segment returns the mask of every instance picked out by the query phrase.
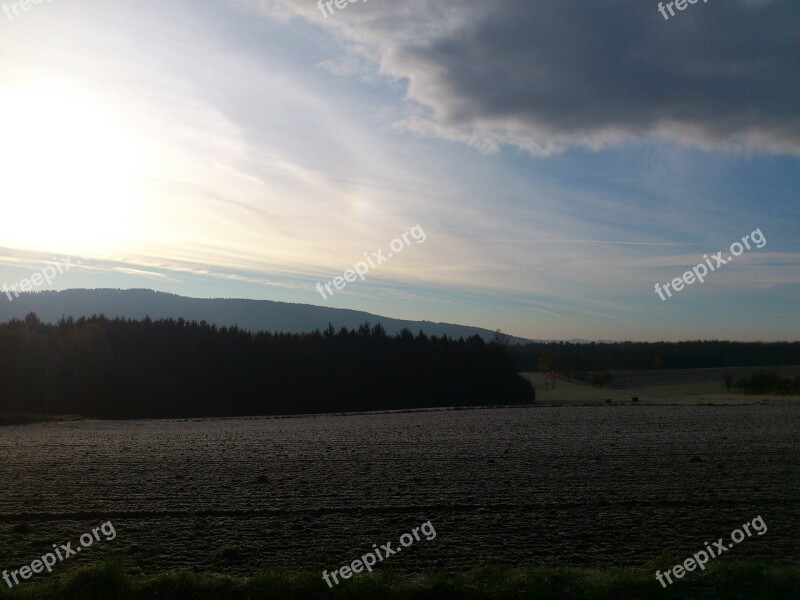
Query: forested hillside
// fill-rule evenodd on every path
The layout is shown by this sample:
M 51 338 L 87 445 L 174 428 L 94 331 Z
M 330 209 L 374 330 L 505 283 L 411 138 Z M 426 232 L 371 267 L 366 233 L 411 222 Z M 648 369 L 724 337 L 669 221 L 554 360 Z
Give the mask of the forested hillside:
M 533 389 L 518 374 L 506 346 L 485 342 L 478 336 L 458 341 L 405 331 L 389 337 L 380 325 L 363 324 L 358 330 L 332 329 L 306 334 L 253 334 L 244 330 L 182 320 L 136 321 L 98 317 L 44 324 L 32 313 L 24 319 L 0 325 L 0 410 L 47 414 L 71 414 L 107 418 L 231 416 L 377 410 L 445 406 L 526 403 L 533 401 Z
M 800 342 L 739 342 L 717 341 L 687 341 L 678 343 L 666 342 L 649 343 L 641 342 L 574 344 L 562 342 L 534 343 L 510 347 L 520 369 L 526 371 L 540 371 L 564 374 L 579 374 L 589 371 L 620 370 L 685 369 L 735 367 L 800 365 Z

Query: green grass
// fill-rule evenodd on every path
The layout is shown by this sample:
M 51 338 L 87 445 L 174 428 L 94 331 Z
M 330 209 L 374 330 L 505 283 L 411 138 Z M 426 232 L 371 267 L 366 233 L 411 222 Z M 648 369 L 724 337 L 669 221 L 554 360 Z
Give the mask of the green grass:
M 601 389 L 556 378 L 540 372 L 525 372 L 519 373 L 536 387 L 536 404 L 559 406 L 606 406 L 606 399 L 611 399 L 614 406 L 625 405 L 630 407 L 632 396 L 640 399 L 639 405 L 721 405 L 790 404 L 800 402 L 800 396 L 778 396 L 766 394 L 750 395 L 726 391 L 722 384 L 724 374 L 748 373 L 754 369 L 678 369 L 654 371 L 613 371 L 610 383 Z M 790 372 L 781 369 L 782 377 Z M 796 373 L 791 366 L 791 373 Z
M 254 600 L 260 598 L 289 599 L 360 599 L 417 600 L 534 598 L 538 600 L 655 600 L 665 599 L 702 600 L 716 598 L 728 600 L 794 600 L 800 597 L 800 566 L 780 566 L 754 561 L 720 561 L 710 564 L 705 572 L 692 574 L 663 589 L 654 578 L 655 568 L 628 568 L 598 569 L 571 567 L 534 567 L 520 568 L 486 567 L 460 574 L 434 573 L 411 575 L 387 571 L 346 581 L 330 590 L 323 581 L 320 572 L 273 570 L 264 571 L 247 580 L 222 576 L 179 573 L 149 577 L 125 575 L 121 563 L 111 562 L 66 575 L 54 576 L 41 582 L 30 582 L 12 590 L 0 588 L 0 600 L 42 599 L 47 600 Z M 657 565 L 662 568 L 675 564 L 662 559 Z
M 60 420 L 62 419 L 59 417 L 13 412 L 0 412 L 0 426 L 23 425 Z

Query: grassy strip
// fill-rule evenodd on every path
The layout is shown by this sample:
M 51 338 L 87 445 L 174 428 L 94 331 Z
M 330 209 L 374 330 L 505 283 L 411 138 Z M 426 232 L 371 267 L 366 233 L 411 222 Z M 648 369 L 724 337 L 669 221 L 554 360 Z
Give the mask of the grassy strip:
M 63 420 L 63 417 L 22 413 L 8 412 L 0 412 L 0 426 L 24 425 L 45 422 Z
M 414 575 L 386 572 L 349 580 L 330 590 L 322 580 L 321 573 L 280 570 L 264 571 L 249 579 L 238 579 L 222 576 L 179 573 L 149 577 L 125 575 L 121 563 L 111 562 L 37 583 L 27 583 L 11 591 L 0 587 L 0 600 L 164 600 L 254 600 L 258 598 L 293 599 L 369 599 L 410 600 L 535 598 L 541 600 L 658 600 L 662 599 L 793 600 L 800 598 L 800 566 L 779 566 L 753 561 L 720 561 L 710 564 L 705 572 L 692 574 L 665 589 L 654 579 L 654 569 L 617 568 L 605 570 L 573 567 L 481 568 L 462 574 L 434 573 Z

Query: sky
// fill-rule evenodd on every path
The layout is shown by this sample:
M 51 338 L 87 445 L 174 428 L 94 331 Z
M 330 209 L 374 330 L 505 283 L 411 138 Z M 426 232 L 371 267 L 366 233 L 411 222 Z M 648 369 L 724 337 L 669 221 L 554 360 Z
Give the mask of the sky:
M 254 298 L 363 310 L 384 316 L 474 325 L 536 339 L 676 340 L 799 340 L 800 334 L 800 7 L 796 0 L 713 0 L 673 8 L 648 0 L 494 0 L 371 0 L 318 4 L 312 0 L 43 0 L 35 5 L 0 0 L 0 282 L 13 287 L 67 256 L 82 263 L 32 289 L 146 288 L 194 297 Z

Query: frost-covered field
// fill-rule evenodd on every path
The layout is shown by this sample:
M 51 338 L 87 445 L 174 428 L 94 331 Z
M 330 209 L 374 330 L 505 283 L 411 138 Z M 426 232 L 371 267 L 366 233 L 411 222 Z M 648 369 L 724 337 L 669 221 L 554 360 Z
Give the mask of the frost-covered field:
M 533 408 L 267 419 L 49 423 L 0 429 L 0 569 L 15 569 L 108 519 L 118 531 L 115 541 L 98 543 L 59 569 L 89 563 L 110 551 L 122 554 L 131 570 L 152 573 L 178 568 L 248 573 L 267 565 L 338 568 L 372 549 L 431 519 L 438 535 L 433 542 L 421 541 L 388 560 L 395 569 L 459 568 L 492 562 L 509 564 L 565 562 L 596 565 L 639 564 L 668 552 L 683 558 L 761 514 L 769 532 L 739 544 L 729 556 L 763 556 L 779 561 L 800 561 L 800 406 L 680 407 L 613 407 Z

